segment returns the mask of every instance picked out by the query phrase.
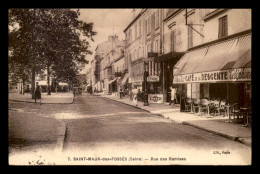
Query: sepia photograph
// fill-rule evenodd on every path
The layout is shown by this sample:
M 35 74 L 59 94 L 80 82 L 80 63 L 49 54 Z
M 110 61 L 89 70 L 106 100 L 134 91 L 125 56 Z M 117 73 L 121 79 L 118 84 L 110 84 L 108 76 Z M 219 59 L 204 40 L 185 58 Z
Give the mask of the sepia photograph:
M 252 9 L 246 8 L 98 8 L 10 8 L 8 12 L 8 165 L 13 166 L 79 166 L 147 166 L 151 165 L 162 166 L 169 165 L 252 166 L 252 154 L 251 59 Z

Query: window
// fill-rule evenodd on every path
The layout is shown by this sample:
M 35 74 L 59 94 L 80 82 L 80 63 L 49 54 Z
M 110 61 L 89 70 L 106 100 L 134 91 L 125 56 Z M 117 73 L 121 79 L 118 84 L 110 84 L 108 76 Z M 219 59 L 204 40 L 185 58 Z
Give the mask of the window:
M 141 36 L 141 19 L 139 22 L 139 36 Z
M 159 8 L 156 12 L 155 21 L 155 28 L 157 29 L 159 26 Z
M 129 45 L 131 41 L 131 30 L 129 30 L 128 39 L 129 41 Z
M 141 52 L 141 47 L 139 47 L 138 51 L 139 49 L 138 54 L 139 58 L 141 58 L 142 57 Z
M 157 50 L 157 39 L 154 43 L 154 51 L 156 54 Z
M 223 16 L 225 17 L 219 18 L 219 31 L 218 38 L 222 38 L 228 36 L 228 31 L 227 20 L 227 16 Z
M 149 35 L 151 31 L 151 15 L 148 19 L 147 26 L 147 31 L 148 29 L 147 34 L 148 35 Z
M 193 46 L 193 30 L 188 24 L 188 48 L 194 47 Z M 192 25 L 192 22 L 189 24 Z
M 145 29 L 147 35 L 148 33 L 148 20 L 145 20 Z
M 137 24 L 135 24 L 135 39 L 137 39 Z
M 170 51 L 173 52 L 175 51 L 175 33 L 173 30 L 171 33 L 170 40 L 171 45 L 170 43 L 171 47 L 170 45 Z

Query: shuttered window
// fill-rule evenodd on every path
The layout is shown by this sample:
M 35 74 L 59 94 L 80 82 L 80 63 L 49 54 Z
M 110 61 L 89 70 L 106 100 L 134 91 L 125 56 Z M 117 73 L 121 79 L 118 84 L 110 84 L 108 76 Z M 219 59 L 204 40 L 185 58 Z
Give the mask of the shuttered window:
M 193 46 L 193 30 L 189 25 L 188 27 L 188 48 L 194 47 Z M 192 27 L 192 22 L 190 24 Z
M 172 52 L 176 51 L 175 50 L 175 32 L 173 31 L 171 32 L 170 41 L 170 47 L 171 45 L 170 50 Z
M 225 17 L 219 18 L 219 31 L 218 38 L 222 38 L 228 36 L 228 29 L 227 20 L 227 16 L 223 16 Z

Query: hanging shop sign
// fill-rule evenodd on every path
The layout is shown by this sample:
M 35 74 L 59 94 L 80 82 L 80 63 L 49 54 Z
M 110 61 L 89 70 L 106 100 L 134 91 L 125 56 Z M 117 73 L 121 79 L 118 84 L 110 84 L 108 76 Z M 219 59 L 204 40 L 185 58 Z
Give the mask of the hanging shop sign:
M 159 82 L 159 76 L 148 76 L 147 79 L 148 82 Z
M 209 72 L 197 73 L 181 75 L 174 76 L 173 81 L 173 83 L 181 83 L 204 82 L 227 82 L 246 81 L 251 81 L 251 68 L 236 68 L 238 69 L 225 70 L 215 71 Z
M 163 103 L 163 94 L 148 94 L 148 103 Z
M 143 76 L 138 76 L 140 77 L 134 77 L 133 79 L 133 83 L 138 82 L 142 82 L 143 80 Z

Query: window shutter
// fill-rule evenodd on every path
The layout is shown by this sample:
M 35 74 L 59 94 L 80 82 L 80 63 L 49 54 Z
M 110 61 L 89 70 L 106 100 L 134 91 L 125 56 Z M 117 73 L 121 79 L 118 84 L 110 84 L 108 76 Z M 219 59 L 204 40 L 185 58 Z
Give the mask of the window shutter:
M 227 16 L 225 16 L 224 20 L 225 32 L 225 36 L 228 36 L 228 27 L 227 20 Z

